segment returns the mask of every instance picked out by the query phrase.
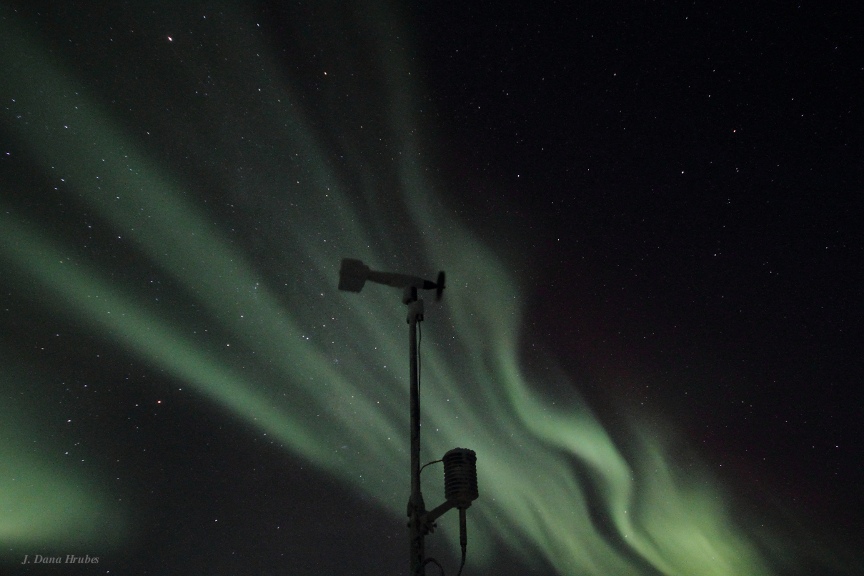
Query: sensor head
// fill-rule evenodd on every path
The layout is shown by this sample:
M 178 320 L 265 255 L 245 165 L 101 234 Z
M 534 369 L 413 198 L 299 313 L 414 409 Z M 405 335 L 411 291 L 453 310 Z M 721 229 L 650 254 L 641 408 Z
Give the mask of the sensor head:
M 479 495 L 478 490 L 476 468 L 476 454 L 473 450 L 462 448 L 454 448 L 446 453 L 442 458 L 444 466 L 445 494 L 446 499 L 460 509 L 468 508 Z

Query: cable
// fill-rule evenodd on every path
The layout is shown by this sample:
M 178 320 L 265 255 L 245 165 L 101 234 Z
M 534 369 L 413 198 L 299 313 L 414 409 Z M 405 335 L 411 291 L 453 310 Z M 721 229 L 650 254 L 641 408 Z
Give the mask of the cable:
M 423 470 L 423 469 L 428 466 L 432 464 L 443 462 L 443 459 L 438 459 L 440 460 L 435 460 L 427 463 L 423 465 L 420 469 L 421 474 Z
M 422 325 L 419 320 L 416 324 L 418 332 L 417 355 L 417 386 L 418 400 L 420 393 L 420 387 L 421 365 L 421 350 L 420 346 L 422 342 Z
M 457 576 L 461 576 L 462 571 L 464 567 L 466 559 L 466 547 L 464 544 L 461 548 L 461 561 Z
M 461 576 L 462 571 L 464 567 L 466 558 L 467 538 L 466 519 L 465 508 L 459 508 L 460 530 L 461 561 L 457 576 Z
M 440 563 L 435 559 L 430 557 L 425 559 L 421 567 L 421 572 L 425 574 L 425 565 L 429 563 L 434 563 L 439 569 L 441 576 L 444 576 L 444 570 Z

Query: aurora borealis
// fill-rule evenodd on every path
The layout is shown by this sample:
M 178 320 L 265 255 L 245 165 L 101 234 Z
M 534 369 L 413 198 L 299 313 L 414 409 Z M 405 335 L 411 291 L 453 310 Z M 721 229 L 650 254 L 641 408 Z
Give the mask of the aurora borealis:
M 405 568 L 404 512 L 408 494 L 406 329 L 399 291 L 368 285 L 360 295 L 335 290 L 340 258 L 359 258 L 376 268 L 429 276 L 446 269 L 449 285 L 442 304 L 428 302 L 422 344 L 423 463 L 459 445 L 477 451 L 480 498 L 469 510 L 468 572 L 701 576 L 793 574 L 807 566 L 853 574 L 861 560 L 840 554 L 845 543 L 804 545 L 796 537 L 830 540 L 823 527 L 784 528 L 778 510 L 740 498 L 668 417 L 622 409 L 628 420 L 613 430 L 579 390 L 584 383 L 536 337 L 529 308 L 536 302 L 528 255 L 511 229 L 489 235 L 494 222 L 473 222 L 471 210 L 456 206 L 435 109 L 406 6 L 332 3 L 278 8 L 240 4 L 120 5 L 105 8 L 78 3 L 65 7 L 4 7 L 0 13 L 0 53 L 3 148 L 0 265 L 4 304 L 0 360 L 4 473 L 0 480 L 2 559 L 13 570 L 26 554 L 87 554 L 101 559 L 84 573 L 157 574 L 246 574 L 384 573 Z M 447 515 L 428 544 L 449 571 L 459 546 L 454 519 Z M 427 507 L 438 505 L 443 493 L 440 468 L 429 467 L 423 477 Z M 374 547 L 359 554 L 342 530 L 359 530 L 371 509 L 377 529 L 361 540 Z M 315 484 L 334 488 L 334 499 L 295 507 Z M 217 474 L 206 467 L 213 439 L 225 459 Z M 238 462 L 256 461 L 254 474 Z

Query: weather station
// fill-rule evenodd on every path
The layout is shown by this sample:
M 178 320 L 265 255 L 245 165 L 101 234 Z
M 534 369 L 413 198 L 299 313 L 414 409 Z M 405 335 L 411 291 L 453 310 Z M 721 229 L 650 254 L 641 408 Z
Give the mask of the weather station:
M 410 275 L 373 271 L 359 259 L 343 259 L 341 263 L 338 288 L 343 291 L 360 292 L 367 281 L 403 289 L 402 303 L 408 306 L 410 385 L 410 466 L 411 490 L 407 508 L 409 535 L 409 574 L 415 576 L 424 574 L 426 564 L 435 563 L 443 573 L 443 569 L 436 559 L 425 557 L 425 536 L 433 532 L 436 520 L 453 507 L 459 510 L 460 528 L 461 561 L 459 571 L 460 576 L 465 563 L 467 543 L 466 510 L 478 496 L 475 452 L 465 448 L 453 448 L 440 459 L 427 464 L 443 462 L 444 468 L 445 502 L 430 511 L 426 509 L 421 490 L 420 441 L 420 403 L 419 394 L 420 372 L 418 341 L 419 324 L 424 318 L 424 301 L 418 297 L 419 290 L 435 290 L 435 299 L 440 301 L 445 287 L 445 273 L 440 271 L 435 282 Z

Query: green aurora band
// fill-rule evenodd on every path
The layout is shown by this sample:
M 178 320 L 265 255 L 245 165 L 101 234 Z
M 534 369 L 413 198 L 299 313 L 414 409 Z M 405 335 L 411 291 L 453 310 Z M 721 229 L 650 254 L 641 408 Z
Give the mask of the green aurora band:
M 98 477 L 70 471 L 68 465 L 59 458 L 51 458 L 48 454 L 61 452 L 54 442 L 42 442 L 34 451 L 33 438 L 41 436 L 32 421 L 43 420 L 44 414 L 32 414 L 20 405 L 5 398 L 0 407 L 0 441 L 4 462 L 4 473 L 0 482 L 0 540 L 5 546 L 23 547 L 36 542 L 49 546 L 55 545 L 86 544 L 97 541 L 108 549 L 121 543 L 127 532 L 127 523 L 124 512 L 102 497 L 98 491 Z M 0 379 L 1 391 L 9 391 L 11 382 L 32 384 L 32 379 L 17 371 L 10 370 L 6 360 Z
M 17 208 L 0 205 L 0 258 L 8 291 L 36 291 L 41 306 L 173 376 L 275 439 L 287 449 L 401 518 L 407 497 L 407 357 L 404 312 L 398 291 L 372 286 L 359 295 L 339 293 L 335 287 L 339 260 L 350 255 L 378 268 L 414 272 L 446 268 L 451 286 L 443 304 L 428 303 L 423 344 L 423 460 L 433 460 L 457 445 L 477 451 L 481 500 L 470 509 L 471 562 L 489 567 L 502 544 L 528 562 L 541 555 L 561 574 L 761 575 L 773 573 L 749 533 L 733 520 L 726 496 L 710 476 L 675 464 L 660 433 L 643 431 L 635 458 L 626 459 L 564 374 L 535 376 L 520 365 L 521 299 L 505 260 L 476 237 L 439 201 L 423 143 L 418 103 L 424 101 L 397 33 L 383 27 L 395 17 L 356 9 L 333 26 L 354 27 L 368 44 L 341 63 L 344 86 L 324 90 L 319 103 L 305 105 L 302 91 L 264 40 L 212 22 L 225 46 L 199 58 L 158 61 L 163 73 L 176 79 L 178 92 L 140 111 L 140 118 L 156 118 L 155 109 L 184 111 L 159 129 L 182 154 L 173 166 L 158 157 L 140 122 L 131 127 L 120 122 L 95 84 L 82 78 L 4 10 L 0 26 L 2 128 L 69 196 L 70 220 L 110 230 L 127 259 L 120 263 L 81 251 L 74 231 L 54 233 Z M 0 528 L 3 543 L 38 543 L 86 538 L 99 543 L 116 534 L 124 513 L 109 495 L 60 473 L 61 463 L 25 450 L 13 435 L 3 435 L 4 460 L 24 482 L 0 481 L 0 504 L 6 510 Z M 208 62 L 219 62 L 219 77 L 237 87 L 263 87 L 252 112 L 242 97 L 210 95 L 203 106 L 183 91 L 184 79 L 209 76 Z M 152 269 L 176 290 L 170 306 L 154 301 L 127 268 Z M 218 170 L 220 206 L 199 200 L 211 191 L 191 175 Z M 328 99 L 327 94 L 378 78 L 377 88 L 361 86 L 368 101 Z M 52 515 L 25 515 L 19 502 L 37 502 Z M 228 230 L 218 212 L 230 203 L 237 222 Z M 239 9 L 222 20 L 257 24 Z M 343 72 L 353 66 L 375 78 L 360 81 Z M 12 366 L 6 364 L 2 391 L 13 390 Z M 101 533 L 83 533 L 70 527 L 83 524 L 101 527 Z M 322 124 L 315 108 L 323 106 L 335 125 Z M 335 121 L 366 111 L 362 129 L 356 120 Z M 441 537 L 458 547 L 453 531 L 442 531 Z M 553 400 L 535 391 L 561 389 Z M 606 527 L 598 528 L 596 498 Z M 321 48 L 339 54 L 345 45 Z M 202 12 L 183 6 L 185 17 Z M 255 174 L 241 170 L 252 162 Z

